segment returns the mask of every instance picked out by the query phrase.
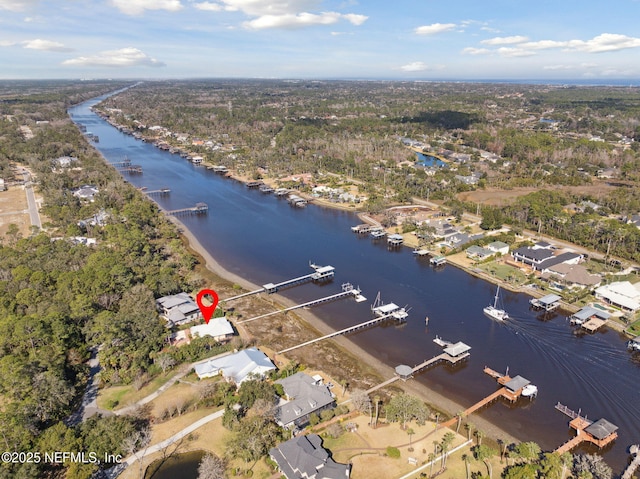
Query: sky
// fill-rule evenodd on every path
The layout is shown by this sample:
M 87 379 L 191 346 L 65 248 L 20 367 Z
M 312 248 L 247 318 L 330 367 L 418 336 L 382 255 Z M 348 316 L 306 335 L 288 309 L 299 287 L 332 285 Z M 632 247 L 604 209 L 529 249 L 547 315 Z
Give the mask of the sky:
M 602 80 L 618 79 L 636 82 L 640 79 L 640 0 L 447 0 L 30 0 L 0 0 L 0 79 L 189 78 L 327 78 L 425 80 Z

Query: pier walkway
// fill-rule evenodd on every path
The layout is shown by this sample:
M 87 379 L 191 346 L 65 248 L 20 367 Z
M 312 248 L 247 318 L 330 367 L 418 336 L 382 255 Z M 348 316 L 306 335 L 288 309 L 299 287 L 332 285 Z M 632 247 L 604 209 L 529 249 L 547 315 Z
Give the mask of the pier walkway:
M 362 291 L 358 288 L 354 288 L 349 282 L 342 285 L 342 292 L 332 295 L 289 307 L 282 310 L 278 310 L 240 321 L 238 321 L 238 324 L 242 324 L 274 315 L 302 308 L 315 306 L 348 297 L 349 296 L 353 296 L 357 302 L 361 302 L 367 299 L 359 293 Z
M 171 191 L 169 187 L 165 187 L 155 190 L 145 190 L 144 193 L 151 196 L 154 195 L 158 195 L 162 196 L 169 195 Z
M 187 208 L 178 209 L 176 210 L 166 211 L 166 214 L 176 216 L 182 215 L 199 214 L 206 214 L 208 211 L 208 204 L 201 202 L 195 204 L 195 206 Z
M 264 292 L 270 294 L 274 293 L 283 288 L 311 281 L 320 281 L 332 279 L 335 273 L 335 268 L 331 266 L 321 266 L 311 263 L 310 267 L 314 269 L 313 273 L 280 282 L 276 284 L 270 283 L 263 285 L 259 289 L 221 300 L 224 302 L 228 302 L 252 295 L 258 294 Z
M 332 338 L 337 336 L 346 334 L 378 324 L 387 319 L 396 319 L 396 321 L 400 321 L 394 313 L 382 316 L 379 316 L 374 319 L 334 332 L 312 340 L 304 342 L 277 352 L 278 355 L 312 344 L 324 340 Z
M 605 419 L 600 419 L 594 422 L 581 415 L 580 411 L 576 412 L 564 405 L 558 402 L 555 408 L 572 419 L 569 423 L 571 428 L 576 430 L 576 436 L 563 444 L 554 451 L 560 454 L 567 452 L 583 442 L 589 442 L 594 444 L 600 448 L 604 447 L 614 441 L 617 437 L 617 429 L 619 428 Z
M 400 379 L 407 379 L 425 369 L 442 361 L 445 361 L 451 364 L 455 364 L 460 361 L 466 359 L 470 354 L 466 351 L 460 354 L 454 355 L 449 352 L 444 352 L 413 367 L 410 374 L 403 376 L 397 374 L 391 378 L 367 390 L 366 393 L 369 394 L 375 391 L 383 388 L 391 384 Z

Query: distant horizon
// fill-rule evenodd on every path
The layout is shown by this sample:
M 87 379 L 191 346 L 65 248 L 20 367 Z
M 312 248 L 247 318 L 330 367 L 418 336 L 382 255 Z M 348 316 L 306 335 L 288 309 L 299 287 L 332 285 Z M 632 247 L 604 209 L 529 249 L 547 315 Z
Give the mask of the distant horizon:
M 164 77 L 144 78 L 130 77 L 114 78 L 110 77 L 80 78 L 65 77 L 53 78 L 0 78 L 0 83 L 9 82 L 131 82 L 143 82 L 194 81 L 265 81 L 300 82 L 379 82 L 412 83 L 430 83 L 512 84 L 531 85 L 542 86 L 547 85 L 560 86 L 564 85 L 579 86 L 640 87 L 640 78 L 636 79 L 621 78 L 617 79 L 606 79 L 562 78 L 563 79 L 543 78 L 514 79 L 504 78 L 479 78 L 475 79 L 465 78 L 412 79 L 388 77 L 389 78 L 365 77 L 271 77 L 207 77 Z
M 636 24 L 640 14 L 640 0 L 617 0 L 609 9 L 594 0 L 540 0 L 536 2 L 477 2 L 470 0 L 451 0 L 447 2 L 360 0 L 73 0 L 0 0 L 0 79 L 75 78 L 310 78 L 381 79 L 435 81 L 445 78 L 453 81 L 483 79 L 559 82 L 574 81 L 618 83 L 617 79 L 640 80 L 640 35 Z

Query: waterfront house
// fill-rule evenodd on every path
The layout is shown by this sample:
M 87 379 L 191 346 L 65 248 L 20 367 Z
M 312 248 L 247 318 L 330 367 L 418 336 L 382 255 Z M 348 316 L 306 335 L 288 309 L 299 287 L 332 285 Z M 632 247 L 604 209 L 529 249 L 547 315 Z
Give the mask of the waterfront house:
M 277 407 L 275 411 L 275 418 L 277 423 L 282 427 L 290 429 L 303 429 L 309 422 L 309 416 L 314 413 L 318 414 L 324 410 L 333 408 L 335 405 L 335 399 L 327 386 L 323 384 L 321 378 L 314 378 L 302 372 L 298 373 L 275 382 L 282 385 L 286 399 L 281 402 Z
M 624 281 L 620 282 L 616 282 L 598 287 L 594 292 L 596 298 L 602 300 L 607 303 L 622 309 L 626 311 L 635 312 L 640 309 L 640 283 L 633 284 L 628 281 Z
M 199 337 L 212 337 L 215 341 L 222 342 L 230 341 L 234 334 L 234 329 L 230 322 L 224 317 L 219 317 L 215 318 L 211 318 L 208 323 L 194 326 L 190 328 L 190 334 L 192 338 Z
M 337 463 L 333 460 L 328 451 L 322 447 L 322 439 L 316 433 L 295 437 L 273 448 L 269 452 L 271 459 L 277 464 L 280 471 L 286 479 L 349 479 L 351 470 L 351 465 Z
M 465 251 L 467 257 L 478 261 L 482 261 L 487 259 L 491 257 L 496 253 L 490 250 L 476 245 L 471 245 L 473 246 L 468 247 Z
M 602 280 L 599 275 L 591 274 L 588 271 L 583 265 L 579 265 L 560 263 L 548 267 L 545 272 L 541 275 L 541 278 L 550 282 L 554 282 L 572 289 L 594 288 L 599 286 Z
M 249 348 L 227 356 L 215 358 L 195 366 L 195 372 L 200 379 L 212 377 L 222 374 L 226 381 L 233 383 L 238 387 L 245 381 L 254 378 L 262 378 L 271 371 L 276 370 L 276 367 L 265 354 L 256 348 Z
M 162 318 L 166 320 L 168 327 L 178 326 L 203 318 L 200 309 L 190 296 L 187 293 L 183 292 L 175 295 L 161 297 L 156 300 L 156 306 Z
M 487 245 L 487 248 L 495 253 L 498 253 L 502 255 L 507 255 L 509 252 L 509 245 L 503 242 L 499 241 L 495 241 Z

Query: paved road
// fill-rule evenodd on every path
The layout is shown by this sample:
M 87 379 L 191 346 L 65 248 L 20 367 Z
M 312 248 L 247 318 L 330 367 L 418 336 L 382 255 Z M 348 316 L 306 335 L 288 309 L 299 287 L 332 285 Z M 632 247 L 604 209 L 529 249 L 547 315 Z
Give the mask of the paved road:
M 31 223 L 33 226 L 37 226 L 40 230 L 42 227 L 41 220 L 39 214 L 37 204 L 35 198 L 31 181 L 31 176 L 28 171 L 23 169 L 22 171 L 25 183 L 25 189 L 28 205 L 28 209 L 30 217 Z
M 77 425 L 96 414 L 99 413 L 104 416 L 108 416 L 113 415 L 113 412 L 98 408 L 97 402 L 99 377 L 97 376 L 101 369 L 97 355 L 98 349 L 94 347 L 91 350 L 91 356 L 88 363 L 90 368 L 89 378 L 89 382 L 85 391 L 80 407 L 67 419 L 66 424 L 71 427 Z
M 128 467 L 147 456 L 163 450 L 168 447 L 184 438 L 199 428 L 210 422 L 223 416 L 225 409 L 221 409 L 191 424 L 169 438 L 154 445 L 141 450 L 126 458 L 118 465 L 104 472 L 103 476 L 109 479 L 114 479 L 124 471 Z

